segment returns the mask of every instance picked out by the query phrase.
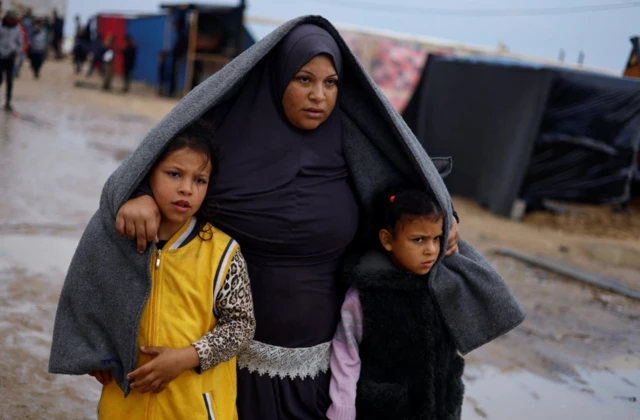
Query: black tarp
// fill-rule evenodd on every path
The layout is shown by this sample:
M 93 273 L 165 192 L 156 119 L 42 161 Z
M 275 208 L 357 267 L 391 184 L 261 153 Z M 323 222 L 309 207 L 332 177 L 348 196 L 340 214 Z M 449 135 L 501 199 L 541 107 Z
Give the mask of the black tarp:
M 615 78 L 591 74 L 565 71 L 555 73 L 549 98 L 521 194 L 529 201 L 537 201 L 550 198 L 567 201 L 602 204 L 619 203 L 629 200 L 632 183 L 637 172 L 637 159 L 640 142 L 640 83 L 629 79 Z
M 498 214 L 509 216 L 518 196 L 530 202 L 547 198 L 593 203 L 615 203 L 629 200 L 632 180 L 637 173 L 637 158 L 640 141 L 640 82 L 588 73 L 491 58 L 460 58 L 431 56 L 428 61 L 418 86 L 403 115 L 425 149 L 431 156 L 452 156 L 454 168 L 446 182 L 451 193 L 471 198 Z

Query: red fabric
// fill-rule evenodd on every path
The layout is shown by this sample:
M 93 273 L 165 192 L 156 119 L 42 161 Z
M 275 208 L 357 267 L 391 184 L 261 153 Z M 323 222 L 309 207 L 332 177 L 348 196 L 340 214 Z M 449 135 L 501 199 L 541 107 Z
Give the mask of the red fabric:
M 29 44 L 29 43 L 25 27 L 23 26 L 25 25 L 19 24 L 20 28 L 23 42 L 23 48 L 22 52 L 26 54 L 28 50 Z
M 124 67 L 123 58 L 121 52 L 125 47 L 126 20 L 123 16 L 115 15 L 98 15 L 98 30 L 101 35 L 102 41 L 106 40 L 109 36 L 113 36 L 113 42 L 112 47 L 115 55 L 114 62 L 114 72 L 117 74 L 122 74 Z

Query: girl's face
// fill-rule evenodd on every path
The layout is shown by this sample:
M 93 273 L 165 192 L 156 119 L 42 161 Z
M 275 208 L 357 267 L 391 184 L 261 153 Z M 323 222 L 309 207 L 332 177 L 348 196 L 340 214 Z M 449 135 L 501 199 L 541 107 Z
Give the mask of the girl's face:
M 155 165 L 149 178 L 151 190 L 160 210 L 162 216 L 158 233 L 159 240 L 167 240 L 185 224 L 200 208 L 205 198 L 212 168 L 209 157 L 202 152 L 185 147 L 171 152 Z
M 385 229 L 380 231 L 379 236 L 381 242 L 383 246 L 389 253 L 394 263 L 401 269 L 412 272 L 419 275 L 424 275 L 428 273 L 434 265 L 438 257 L 440 251 L 443 234 L 443 218 L 436 221 L 427 217 L 416 217 L 407 220 L 401 221 L 396 229 L 395 235 Z
M 338 76 L 331 58 L 325 55 L 320 55 L 313 58 L 300 69 L 288 85 L 283 96 L 282 103 L 285 114 L 290 123 L 296 127 L 305 130 L 311 130 L 315 129 L 328 119 L 335 106 L 338 93 Z

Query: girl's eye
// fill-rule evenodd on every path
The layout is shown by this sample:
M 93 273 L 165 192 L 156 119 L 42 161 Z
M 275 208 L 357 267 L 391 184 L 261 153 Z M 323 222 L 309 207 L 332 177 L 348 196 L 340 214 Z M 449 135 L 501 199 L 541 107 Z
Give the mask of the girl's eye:
M 170 171 L 166 173 L 171 177 L 177 177 L 180 175 L 176 172 L 174 171 Z
M 207 184 L 207 180 L 203 178 L 199 178 L 198 180 L 197 178 L 197 183 L 202 184 Z
M 421 243 L 423 242 L 423 238 L 416 238 L 412 240 L 416 243 Z
M 444 236 L 438 236 L 434 238 L 434 242 L 438 242 L 442 241 L 443 237 Z

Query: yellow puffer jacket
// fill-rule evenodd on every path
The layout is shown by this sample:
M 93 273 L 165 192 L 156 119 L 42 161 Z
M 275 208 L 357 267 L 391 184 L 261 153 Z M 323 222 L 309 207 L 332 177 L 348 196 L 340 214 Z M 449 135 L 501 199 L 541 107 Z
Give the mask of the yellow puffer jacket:
M 213 329 L 217 322 L 214 312 L 214 298 L 224 282 L 231 261 L 238 249 L 237 243 L 224 233 L 212 227 L 213 237 L 205 241 L 196 235 L 187 245 L 183 243 L 195 226 L 195 218 L 183 226 L 160 250 L 155 249 L 150 268 L 152 283 L 150 295 L 142 315 L 138 331 L 138 348 L 145 346 L 159 346 L 177 348 L 187 347 Z M 103 420 L 174 420 L 178 419 L 227 420 L 237 419 L 236 402 L 236 357 L 227 362 L 221 363 L 200 375 L 194 370 L 184 372 L 171 382 L 165 390 L 159 394 L 149 393 L 142 395 L 134 390 L 125 398 L 122 391 L 114 381 L 104 387 L 98 409 L 98 419 Z M 137 368 L 148 362 L 154 357 L 138 352 Z

